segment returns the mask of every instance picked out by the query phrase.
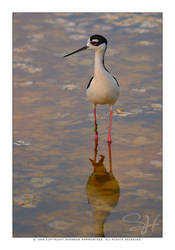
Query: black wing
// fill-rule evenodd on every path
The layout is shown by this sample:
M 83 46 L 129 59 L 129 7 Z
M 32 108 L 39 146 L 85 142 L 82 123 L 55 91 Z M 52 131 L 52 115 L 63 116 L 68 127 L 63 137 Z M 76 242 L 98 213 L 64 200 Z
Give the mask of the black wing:
M 87 90 L 88 89 L 92 81 L 93 77 L 92 76 L 87 86 Z
M 116 82 L 119 87 L 119 84 L 116 78 L 113 76 L 113 77 L 116 81 Z
M 113 76 L 113 77 L 116 81 L 117 85 L 120 87 L 118 82 L 116 78 Z M 103 63 L 104 69 L 108 72 L 109 72 L 106 68 L 104 64 L 104 61 Z M 90 81 L 91 81 L 91 80 L 90 79 Z

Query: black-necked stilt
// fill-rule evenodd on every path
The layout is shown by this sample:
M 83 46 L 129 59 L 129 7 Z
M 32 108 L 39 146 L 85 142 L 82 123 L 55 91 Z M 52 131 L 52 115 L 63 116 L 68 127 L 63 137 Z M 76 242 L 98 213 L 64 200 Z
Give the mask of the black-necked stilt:
M 93 35 L 87 40 L 87 45 L 71 53 L 64 56 L 65 57 L 69 56 L 73 54 L 87 49 L 94 50 L 95 50 L 94 76 L 91 78 L 87 87 L 87 94 L 88 98 L 94 105 L 94 113 L 95 135 L 95 140 L 97 143 L 98 139 L 97 125 L 96 118 L 96 105 L 99 104 L 109 104 L 110 108 L 109 127 L 108 138 L 108 142 L 112 143 L 111 142 L 111 136 L 112 114 L 112 105 L 114 105 L 118 98 L 120 93 L 120 89 L 119 85 L 117 81 L 108 71 L 105 67 L 104 64 L 104 56 L 107 46 L 107 42 L 106 38 L 100 35 Z

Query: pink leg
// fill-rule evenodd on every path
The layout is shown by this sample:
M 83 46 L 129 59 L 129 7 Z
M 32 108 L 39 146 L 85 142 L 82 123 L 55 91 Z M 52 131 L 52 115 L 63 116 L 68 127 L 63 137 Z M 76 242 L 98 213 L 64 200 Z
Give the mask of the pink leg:
M 111 144 L 112 143 L 108 142 L 108 146 L 109 158 L 110 174 L 111 172 L 112 174 L 112 157 L 111 148 Z
M 110 111 L 109 124 L 109 128 L 108 137 L 108 141 L 110 144 L 112 140 L 111 139 L 111 133 L 112 119 L 112 106 L 110 106 Z
M 97 144 L 98 140 L 98 133 L 97 128 L 96 115 L 96 105 L 94 105 L 94 125 L 95 137 L 95 141 Z

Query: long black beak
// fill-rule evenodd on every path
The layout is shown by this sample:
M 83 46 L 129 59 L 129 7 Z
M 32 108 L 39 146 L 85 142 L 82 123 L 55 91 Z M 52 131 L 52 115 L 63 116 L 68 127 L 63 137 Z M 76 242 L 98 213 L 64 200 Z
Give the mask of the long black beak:
M 67 57 L 71 55 L 79 52 L 87 49 L 88 47 L 89 46 L 85 46 L 71 53 L 64 56 L 65 57 Z

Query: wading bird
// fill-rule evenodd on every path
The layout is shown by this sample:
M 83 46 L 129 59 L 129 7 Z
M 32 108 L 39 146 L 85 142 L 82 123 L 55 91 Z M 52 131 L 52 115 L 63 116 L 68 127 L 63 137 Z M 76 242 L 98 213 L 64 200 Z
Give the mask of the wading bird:
M 94 74 L 95 75 L 91 78 L 87 87 L 87 96 L 89 100 L 94 106 L 94 115 L 95 135 L 95 139 L 97 143 L 98 141 L 97 122 L 96 121 L 96 105 L 99 104 L 109 104 L 110 109 L 109 124 L 108 138 L 108 142 L 111 143 L 111 137 L 112 115 L 112 105 L 114 105 L 118 98 L 120 93 L 120 88 L 118 82 L 115 77 L 112 76 L 105 67 L 104 62 L 104 56 L 106 51 L 107 45 L 107 40 L 105 37 L 95 34 L 97 35 L 93 35 L 87 40 L 87 45 L 75 51 L 64 56 L 65 57 L 67 57 L 75 53 L 85 50 L 95 50 Z

